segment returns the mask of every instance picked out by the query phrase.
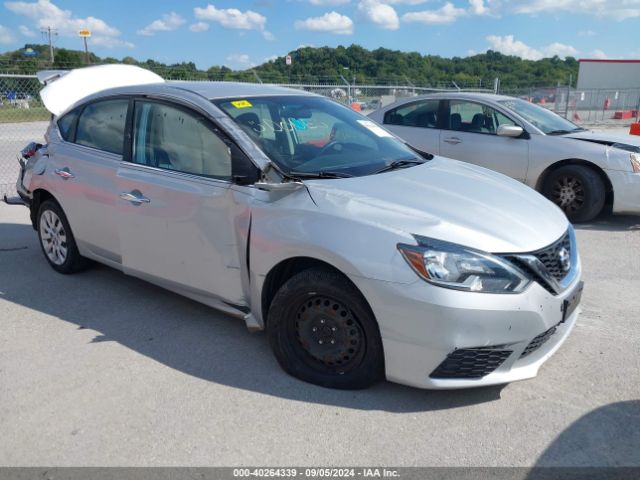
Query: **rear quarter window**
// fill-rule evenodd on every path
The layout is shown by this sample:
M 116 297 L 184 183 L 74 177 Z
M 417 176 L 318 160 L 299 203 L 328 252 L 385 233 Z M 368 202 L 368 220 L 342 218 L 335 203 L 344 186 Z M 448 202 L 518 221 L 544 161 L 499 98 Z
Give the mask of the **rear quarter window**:
M 58 128 L 60 133 L 62 137 L 65 141 L 73 141 L 73 136 L 76 123 L 80 110 L 81 109 L 77 108 L 61 117 L 57 122 Z

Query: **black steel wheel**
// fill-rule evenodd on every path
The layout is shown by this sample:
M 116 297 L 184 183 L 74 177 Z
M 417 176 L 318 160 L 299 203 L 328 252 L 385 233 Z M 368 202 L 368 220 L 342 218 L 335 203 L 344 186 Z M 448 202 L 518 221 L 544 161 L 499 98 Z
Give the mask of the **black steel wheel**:
M 350 309 L 339 301 L 332 298 L 321 296 L 316 296 L 304 301 L 296 313 L 296 319 L 295 340 L 291 343 L 297 347 L 299 357 L 313 366 L 324 369 L 329 373 L 342 374 L 356 367 L 361 362 L 365 349 L 365 336 L 361 326 Z
M 309 269 L 295 275 L 284 284 L 276 294 L 269 309 L 267 328 L 270 344 L 282 368 L 290 374 L 305 381 L 327 387 L 347 389 L 364 388 L 383 377 L 383 352 L 378 326 L 369 307 L 353 284 L 337 272 L 323 269 Z
M 599 174 L 591 168 L 583 165 L 566 165 L 551 172 L 546 179 L 543 186 L 542 193 L 562 209 L 572 222 L 586 222 L 592 220 L 602 211 L 605 201 L 606 191 L 604 183 Z

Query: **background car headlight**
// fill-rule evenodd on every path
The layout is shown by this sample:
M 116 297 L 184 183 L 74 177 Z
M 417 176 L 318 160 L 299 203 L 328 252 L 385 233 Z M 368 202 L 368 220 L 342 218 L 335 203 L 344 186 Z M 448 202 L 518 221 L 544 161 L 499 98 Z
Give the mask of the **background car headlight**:
M 506 260 L 491 254 L 448 242 L 414 235 L 419 245 L 398 244 L 398 249 L 411 267 L 421 278 L 433 284 L 443 287 L 473 292 L 494 293 L 521 293 L 532 281 Z
M 640 153 L 631 153 L 630 156 L 631 161 L 632 169 L 634 173 L 640 173 Z

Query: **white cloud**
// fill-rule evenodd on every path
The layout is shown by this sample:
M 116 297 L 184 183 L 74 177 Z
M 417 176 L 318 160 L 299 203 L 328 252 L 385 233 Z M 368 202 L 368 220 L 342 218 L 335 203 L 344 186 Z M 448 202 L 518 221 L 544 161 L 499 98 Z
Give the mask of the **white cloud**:
M 266 63 L 274 61 L 278 59 L 279 57 L 279 56 L 274 54 L 274 55 L 269 56 L 264 58 L 263 62 Z
M 122 40 L 122 39 L 114 37 L 98 36 L 92 36 L 90 40 L 91 44 L 108 48 L 115 48 L 119 47 L 134 48 L 135 44 L 131 42 Z
M 1 25 L 0 26 L 0 44 L 8 44 L 13 42 L 14 40 L 14 36 L 12 31 L 8 28 Z
M 263 37 L 268 41 L 274 41 L 275 39 L 275 38 L 274 34 L 268 31 L 264 31 L 263 33 Z
M 36 36 L 36 33 L 34 32 L 24 25 L 20 25 L 18 28 L 19 32 L 24 36 L 32 38 Z
M 570 56 L 574 56 L 574 57 L 578 54 L 578 50 L 572 46 L 564 44 L 557 42 L 555 42 L 541 49 L 544 57 L 550 57 L 557 56 L 563 58 Z
M 350 3 L 350 0 L 309 0 L 309 1 L 312 5 L 321 6 L 333 6 L 342 5 Z
M 174 12 L 170 12 L 169 14 L 164 14 L 161 18 L 154 21 L 142 29 L 136 32 L 140 35 L 151 36 L 158 32 L 167 31 L 172 31 L 177 29 L 187 21 L 178 14 Z
M 399 18 L 397 13 L 393 7 L 378 0 L 361 0 L 357 7 L 358 12 L 360 17 L 366 21 L 370 22 L 379 26 L 384 29 L 395 30 L 399 28 Z
M 510 9 L 516 13 L 533 14 L 551 12 L 565 12 L 577 14 L 585 14 L 611 18 L 620 21 L 631 18 L 640 17 L 640 0 L 524 0 L 516 2 L 510 2 Z
M 305 20 L 299 20 L 295 22 L 295 28 L 298 29 L 332 33 L 335 34 L 349 35 L 353 33 L 353 21 L 348 16 L 342 15 L 334 11 L 333 11 L 318 17 L 312 17 Z
M 429 10 L 414 12 L 410 12 L 403 15 L 402 19 L 407 22 L 416 22 L 428 24 L 449 24 L 455 22 L 458 18 L 467 14 L 465 9 L 456 7 L 450 2 L 448 2 L 438 10 Z
M 523 42 L 514 39 L 513 35 L 499 36 L 491 35 L 486 37 L 486 39 L 489 43 L 492 50 L 497 51 L 506 55 L 514 55 L 525 59 L 536 60 L 542 58 L 543 56 L 542 52 L 527 45 Z
M 264 30 L 267 19 L 262 15 L 256 12 L 249 10 L 243 12 L 237 9 L 232 8 L 226 9 L 218 9 L 214 6 L 210 4 L 204 8 L 194 7 L 194 15 L 198 20 L 205 21 L 214 21 L 227 28 L 249 30 Z
M 189 26 L 189 30 L 193 32 L 203 32 L 208 30 L 210 26 L 208 23 L 202 22 L 197 22 Z
M 232 68 L 237 69 L 248 68 L 255 65 L 251 61 L 248 54 L 231 54 L 226 57 L 227 64 Z
M 583 30 L 578 32 L 578 35 L 582 37 L 592 37 L 597 35 L 597 33 L 595 31 L 591 30 Z
M 603 50 L 597 49 L 590 52 L 590 57 L 592 57 L 594 59 L 608 59 L 609 57 Z
M 560 57 L 575 56 L 578 52 L 573 46 L 567 45 L 561 43 L 555 42 L 547 46 L 539 48 L 535 48 L 528 45 L 521 41 L 515 39 L 513 35 L 498 36 L 490 35 L 485 38 L 489 43 L 492 50 L 497 51 L 506 55 L 512 55 L 520 57 L 524 59 L 533 60 L 538 60 L 543 58 L 552 57 L 556 55 Z
M 481 16 L 484 15 L 489 15 L 490 11 L 489 7 L 485 4 L 484 0 L 469 0 L 470 7 L 469 8 L 470 13 Z
M 69 37 L 76 37 L 81 29 L 89 29 L 92 33 L 91 44 L 109 47 L 133 47 L 132 43 L 124 41 L 119 38 L 121 34 L 119 30 L 98 18 L 90 16 L 85 18 L 77 17 L 69 10 L 63 10 L 48 0 L 38 0 L 34 2 L 20 1 L 4 2 L 5 7 L 13 13 L 24 16 L 32 20 L 38 29 L 49 27 L 56 29 L 59 35 Z
M 431 0 L 384 0 L 384 3 L 391 4 L 398 4 L 415 5 L 422 4 L 427 2 Z

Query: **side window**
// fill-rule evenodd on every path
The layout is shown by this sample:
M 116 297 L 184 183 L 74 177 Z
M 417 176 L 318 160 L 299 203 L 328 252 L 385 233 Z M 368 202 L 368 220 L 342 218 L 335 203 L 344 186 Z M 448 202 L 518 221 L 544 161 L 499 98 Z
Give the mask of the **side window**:
M 123 151 L 124 133 L 129 100 L 125 99 L 118 99 L 116 100 L 108 100 L 92 103 L 86 106 L 82 112 L 78 121 L 75 143 L 112 153 L 121 155 Z
M 412 103 L 398 107 L 387 112 L 384 117 L 384 124 L 428 128 L 437 128 L 438 124 L 439 105 L 440 101 L 436 99 L 431 100 L 426 100 Z
M 478 103 L 466 101 L 454 100 L 450 102 L 450 110 L 449 125 L 451 130 L 476 133 L 495 134 L 499 125 L 516 125 L 512 120 L 489 106 Z
M 76 108 L 59 119 L 57 123 L 59 131 L 62 137 L 66 141 L 72 141 L 73 130 L 75 127 L 77 118 L 80 112 L 80 108 Z
M 207 120 L 196 114 L 187 113 L 185 110 L 160 103 L 139 101 L 135 103 L 133 148 L 132 161 L 138 164 L 209 177 L 231 180 L 231 152 L 229 147 L 215 132 Z

